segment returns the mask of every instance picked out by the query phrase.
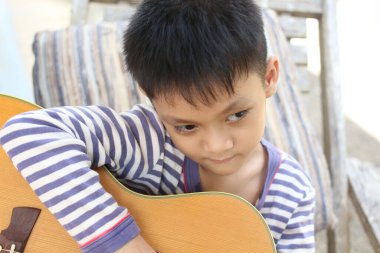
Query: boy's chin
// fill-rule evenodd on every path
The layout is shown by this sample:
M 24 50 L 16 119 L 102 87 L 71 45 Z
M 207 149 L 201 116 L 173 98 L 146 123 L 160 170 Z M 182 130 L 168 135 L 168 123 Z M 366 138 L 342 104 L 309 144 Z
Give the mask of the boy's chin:
M 219 176 L 227 176 L 231 175 L 235 173 L 239 170 L 242 165 L 240 161 L 239 162 L 238 157 L 235 156 L 233 157 L 222 160 L 212 160 L 208 159 L 202 163 L 199 164 L 200 169 L 204 171 L 205 172 L 213 174 Z

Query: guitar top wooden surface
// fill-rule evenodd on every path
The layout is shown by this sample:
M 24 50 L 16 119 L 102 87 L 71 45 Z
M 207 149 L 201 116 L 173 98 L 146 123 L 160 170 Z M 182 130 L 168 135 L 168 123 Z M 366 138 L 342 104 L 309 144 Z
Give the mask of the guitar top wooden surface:
M 41 202 L 32 190 L 28 184 L 14 167 L 1 146 L 0 147 L 0 230 L 7 228 L 11 217 L 12 209 L 19 206 L 25 206 L 38 208 L 42 210 L 40 215 L 32 232 L 24 252 L 29 253 L 49 252 L 62 253 L 81 252 L 77 244 L 68 234 L 55 218 Z M 37 106 L 12 97 L 0 96 L 0 126 L 2 127 L 7 120 L 14 115 L 38 108 Z

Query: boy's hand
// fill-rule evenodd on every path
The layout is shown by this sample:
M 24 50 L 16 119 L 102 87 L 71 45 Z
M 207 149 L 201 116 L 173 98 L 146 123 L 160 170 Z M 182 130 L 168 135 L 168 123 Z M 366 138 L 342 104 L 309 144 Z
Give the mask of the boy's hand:
M 133 239 L 123 246 L 123 247 L 116 251 L 116 253 L 156 253 L 156 251 L 145 241 L 141 235 L 138 235 Z

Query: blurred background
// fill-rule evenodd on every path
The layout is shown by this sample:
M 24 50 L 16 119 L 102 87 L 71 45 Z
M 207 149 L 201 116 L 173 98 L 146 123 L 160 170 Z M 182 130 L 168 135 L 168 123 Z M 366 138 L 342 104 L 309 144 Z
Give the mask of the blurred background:
M 362 127 L 380 141 L 380 115 L 378 109 L 380 109 L 380 101 L 379 97 L 380 87 L 380 82 L 377 77 L 379 69 L 380 51 L 380 14 L 380 1 L 376 0 L 339 0 L 337 5 L 338 9 L 337 15 L 340 47 L 341 71 L 341 75 L 343 94 L 344 110 L 347 116 L 353 121 Z
M 348 140 L 352 140 L 348 145 L 348 152 L 356 152 L 359 158 L 368 159 L 380 166 L 380 156 L 374 155 L 374 149 L 376 142 L 380 142 L 380 116 L 378 112 L 380 105 L 380 82 L 378 77 L 380 53 L 380 0 L 337 0 L 337 17 L 343 106 L 346 119 Z M 71 21 L 72 0 L 0 0 L 0 92 L 14 95 L 30 101 L 34 101 L 32 87 L 32 69 L 34 58 L 31 47 L 34 35 L 37 31 L 58 29 L 69 26 Z M 319 74 L 318 49 L 318 36 L 317 32 L 318 26 L 314 20 L 308 20 L 307 25 L 309 37 L 307 41 L 308 45 L 309 69 L 311 73 Z M 95 1 L 89 5 L 87 23 L 95 23 L 101 20 L 101 11 L 110 1 Z M 361 148 L 357 148 L 357 139 L 373 145 L 365 145 Z

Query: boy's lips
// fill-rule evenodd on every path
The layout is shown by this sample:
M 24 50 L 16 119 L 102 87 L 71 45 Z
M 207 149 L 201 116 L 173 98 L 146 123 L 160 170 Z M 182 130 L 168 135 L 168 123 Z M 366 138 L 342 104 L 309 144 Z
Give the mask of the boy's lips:
M 226 163 L 232 160 L 235 156 L 233 156 L 235 155 L 223 158 L 208 158 L 206 159 L 214 163 L 221 164 Z

